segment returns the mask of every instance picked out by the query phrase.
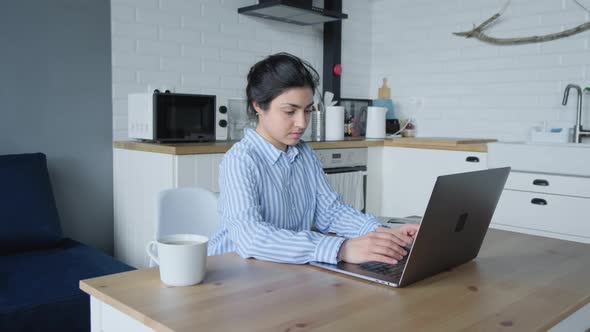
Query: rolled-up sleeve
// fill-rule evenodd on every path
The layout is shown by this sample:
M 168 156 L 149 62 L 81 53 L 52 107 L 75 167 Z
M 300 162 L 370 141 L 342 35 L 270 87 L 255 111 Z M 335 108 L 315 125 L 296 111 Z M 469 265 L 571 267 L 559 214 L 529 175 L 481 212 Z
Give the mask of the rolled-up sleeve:
M 323 232 L 333 232 L 340 236 L 347 238 L 353 238 L 361 236 L 378 228 L 381 224 L 375 216 L 369 214 L 365 214 L 344 203 L 341 196 L 333 190 L 327 179 L 327 177 L 323 171 L 319 160 L 315 157 L 314 168 L 314 173 L 316 177 L 317 202 L 316 209 L 316 227 Z

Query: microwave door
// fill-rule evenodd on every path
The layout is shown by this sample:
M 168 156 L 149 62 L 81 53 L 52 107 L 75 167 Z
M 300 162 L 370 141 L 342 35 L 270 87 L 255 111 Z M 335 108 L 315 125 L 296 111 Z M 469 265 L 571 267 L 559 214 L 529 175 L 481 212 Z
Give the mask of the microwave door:
M 163 142 L 182 141 L 188 142 L 211 141 L 215 140 L 215 96 L 180 94 L 164 94 L 158 108 L 157 135 L 158 140 Z
M 178 137 L 175 127 L 175 123 L 177 123 L 177 119 L 176 98 L 170 94 L 160 94 L 157 99 L 155 108 L 156 112 L 155 116 L 156 120 L 155 122 L 156 140 L 163 142 L 168 141 L 172 141 Z
M 211 98 L 204 98 L 197 98 L 183 109 L 180 113 L 183 115 L 181 120 L 183 130 L 184 140 L 189 141 L 215 141 L 215 97 Z

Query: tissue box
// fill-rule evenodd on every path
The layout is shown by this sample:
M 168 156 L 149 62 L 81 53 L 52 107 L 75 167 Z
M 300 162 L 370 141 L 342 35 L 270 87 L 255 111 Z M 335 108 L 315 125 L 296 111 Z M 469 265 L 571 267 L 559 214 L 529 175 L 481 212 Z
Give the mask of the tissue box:
M 560 127 L 561 131 L 551 131 L 531 130 L 531 142 L 539 142 L 560 143 L 564 143 L 571 142 L 571 128 L 561 128 Z

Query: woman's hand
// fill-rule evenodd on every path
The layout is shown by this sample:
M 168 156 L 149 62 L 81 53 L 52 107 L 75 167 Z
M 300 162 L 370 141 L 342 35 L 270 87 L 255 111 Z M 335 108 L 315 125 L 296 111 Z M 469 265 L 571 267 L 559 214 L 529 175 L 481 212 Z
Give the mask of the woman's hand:
M 394 228 L 378 227 L 375 231 L 356 238 L 345 240 L 341 246 L 338 255 L 338 259 L 347 262 L 357 264 L 364 263 L 370 261 L 376 261 L 391 264 L 395 264 L 405 256 L 407 252 L 403 247 L 411 245 L 416 236 L 419 226 L 412 224 L 406 224 L 400 227 Z
M 377 231 L 389 232 L 394 234 L 410 244 L 412 244 L 417 234 L 420 225 L 412 224 L 405 224 L 401 226 L 396 228 L 378 227 Z

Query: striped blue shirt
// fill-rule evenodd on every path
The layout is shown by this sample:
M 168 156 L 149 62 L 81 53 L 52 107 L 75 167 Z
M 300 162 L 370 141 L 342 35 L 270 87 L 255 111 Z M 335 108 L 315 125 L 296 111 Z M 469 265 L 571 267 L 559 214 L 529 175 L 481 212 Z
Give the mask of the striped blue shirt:
M 208 250 L 210 256 L 234 250 L 243 257 L 279 262 L 301 264 L 313 261 L 337 264 L 337 254 L 341 245 L 346 238 L 358 237 L 376 229 L 381 223 L 373 216 L 362 213 L 345 204 L 340 195 L 333 191 L 322 169 L 322 165 L 309 145 L 303 142 L 288 147 L 287 152 L 279 150 L 251 129 L 247 129 L 244 139 L 234 145 L 225 155 L 220 166 L 219 186 L 220 192 L 218 207 L 220 219 L 220 227 L 210 238 Z M 327 236 L 324 232 L 334 232 L 339 236 Z M 310 231 L 313 224 L 320 232 Z

